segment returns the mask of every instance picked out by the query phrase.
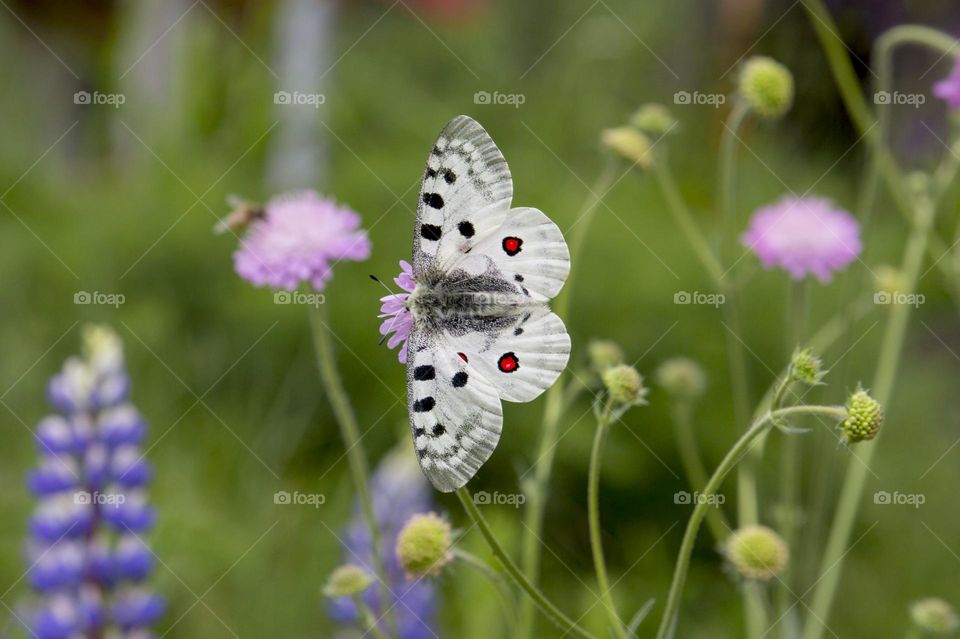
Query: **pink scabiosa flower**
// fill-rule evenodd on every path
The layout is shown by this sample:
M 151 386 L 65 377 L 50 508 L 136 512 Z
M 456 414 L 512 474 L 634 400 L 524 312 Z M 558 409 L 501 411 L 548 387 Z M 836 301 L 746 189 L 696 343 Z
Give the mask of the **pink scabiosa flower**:
M 371 245 L 366 233 L 360 226 L 361 220 L 357 213 L 309 190 L 274 197 L 263 208 L 262 213 L 252 220 L 241 247 L 233 254 L 236 273 L 256 286 L 266 286 L 294 291 L 302 281 L 307 283 L 315 290 L 322 290 L 331 277 L 334 264 L 343 260 L 365 261 L 370 255 Z
M 400 261 L 401 273 L 393 280 L 400 288 L 408 292 L 388 295 L 381 298 L 381 305 L 379 318 L 384 318 L 379 330 L 381 335 L 386 336 L 392 333 L 387 342 L 387 346 L 392 349 L 402 344 L 398 357 L 400 363 L 406 363 L 407 351 L 407 341 L 413 322 L 413 316 L 406 306 L 407 299 L 416 287 L 412 272 L 412 267 L 407 261 Z
M 764 267 L 769 268 L 777 266 L 787 271 L 794 280 L 800 280 L 811 274 L 824 283 L 831 281 L 834 273 L 842 269 L 859 256 L 862 246 L 857 221 L 847 212 L 838 208 L 827 198 L 786 196 L 777 202 L 756 210 L 742 239 L 742 243 L 757 255 Z
M 937 97 L 943 100 L 953 109 L 960 109 L 960 57 L 955 61 L 953 69 L 947 77 L 933 84 L 933 94 Z

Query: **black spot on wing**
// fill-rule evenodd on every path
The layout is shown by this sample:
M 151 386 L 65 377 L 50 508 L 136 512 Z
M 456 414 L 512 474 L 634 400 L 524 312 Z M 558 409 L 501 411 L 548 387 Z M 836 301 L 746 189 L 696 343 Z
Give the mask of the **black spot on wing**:
M 445 427 L 441 423 L 436 423 L 432 430 L 433 437 L 438 437 L 444 434 L 446 431 Z
M 475 235 L 475 229 L 471 222 L 467 221 L 463 221 L 458 224 L 458 229 L 460 233 L 464 237 L 469 238 Z
M 435 401 L 433 397 L 429 396 L 421 399 L 415 400 L 413 407 L 414 412 L 428 412 L 432 410 L 435 405 Z
M 452 184 L 456 181 L 457 177 L 453 171 L 449 169 L 445 169 L 443 173 L 443 177 L 447 184 Z
M 442 231 L 440 226 L 429 224 L 422 224 L 421 226 L 420 233 L 423 238 L 432 241 L 438 241 L 442 235 Z
M 433 366 L 429 365 L 422 365 L 416 367 L 414 370 L 414 379 L 418 381 L 425 381 L 435 379 L 435 370 Z
M 436 193 L 423 193 L 423 199 L 424 203 L 431 207 L 435 209 L 439 209 L 443 208 L 444 204 L 443 197 Z
M 468 380 L 468 374 L 462 371 L 455 374 L 452 379 L 451 382 L 453 386 L 459 388 L 465 386 Z

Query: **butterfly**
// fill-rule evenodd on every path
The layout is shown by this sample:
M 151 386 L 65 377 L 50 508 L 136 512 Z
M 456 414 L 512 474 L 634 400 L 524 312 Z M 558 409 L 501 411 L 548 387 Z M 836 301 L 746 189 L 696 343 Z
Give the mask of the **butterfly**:
M 488 459 L 499 441 L 503 420 L 501 400 L 528 403 L 553 384 L 567 364 L 572 344 L 563 322 L 546 304 L 560 292 L 570 269 L 569 251 L 560 229 L 537 208 L 512 206 L 513 184 L 507 162 L 487 132 L 472 118 L 460 115 L 446 124 L 430 151 L 421 184 L 414 231 L 412 275 L 415 287 L 404 303 L 412 318 L 406 356 L 408 406 L 414 445 L 421 468 L 435 488 L 448 493 L 465 485 Z

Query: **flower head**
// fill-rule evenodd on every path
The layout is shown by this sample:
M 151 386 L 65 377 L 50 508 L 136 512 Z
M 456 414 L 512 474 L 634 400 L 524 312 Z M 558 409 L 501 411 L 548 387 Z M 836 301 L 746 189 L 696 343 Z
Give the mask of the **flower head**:
M 960 59 L 956 59 L 950 74 L 946 78 L 934 83 L 932 93 L 937 97 L 945 101 L 951 109 L 960 109 Z
M 594 339 L 588 343 L 588 356 L 591 366 L 596 372 L 600 373 L 609 368 L 623 363 L 625 359 L 623 351 L 617 343 L 611 340 Z
M 417 514 L 411 517 L 397 536 L 396 550 L 397 560 L 411 577 L 436 576 L 450 560 L 452 540 L 450 524 L 434 513 Z
M 27 477 L 27 484 L 39 501 L 30 522 L 26 556 L 31 565 L 26 574 L 27 581 L 41 597 L 38 604 L 30 606 L 24 620 L 33 636 L 54 639 L 69 637 L 113 636 L 114 630 L 128 636 L 149 636 L 149 629 L 164 612 L 164 600 L 142 585 L 152 571 L 155 557 L 142 539 L 155 520 L 155 513 L 147 503 L 145 489 L 153 473 L 140 448 L 147 428 L 144 420 L 128 400 L 129 386 L 120 338 L 106 327 L 91 327 L 84 332 L 84 357 L 70 358 L 48 386 L 48 398 L 58 413 L 43 418 L 37 428 L 40 461 Z
M 768 57 L 756 56 L 746 61 L 740 71 L 739 82 L 739 93 L 744 100 L 757 115 L 766 118 L 778 118 L 785 114 L 793 104 L 794 84 L 792 73 L 784 65 Z
M 601 135 L 601 141 L 603 145 L 616 155 L 629 162 L 643 169 L 649 168 L 653 163 L 652 146 L 649 138 L 641 131 L 631 126 L 622 126 L 604 130 Z
M 780 574 L 786 566 L 789 558 L 789 549 L 781 537 L 774 531 L 766 526 L 756 525 L 748 525 L 737 530 L 724 543 L 723 552 L 727 559 L 738 574 L 747 579 L 768 580 Z
M 791 360 L 789 374 L 794 381 L 809 385 L 816 385 L 820 383 L 827 371 L 823 370 L 822 361 L 809 349 L 798 349 L 794 351 Z
M 643 384 L 643 379 L 639 372 L 632 366 L 622 364 L 608 368 L 601 373 L 601 378 L 612 400 L 617 403 L 625 405 L 634 405 L 643 403 L 647 390 Z
M 649 103 L 641 106 L 632 116 L 630 120 L 630 124 L 643 132 L 652 136 L 661 136 L 666 134 L 672 130 L 677 126 L 677 121 L 666 107 L 661 104 L 655 103 Z
M 253 220 L 240 248 L 233 254 L 236 273 L 256 286 L 268 286 L 293 291 L 304 281 L 316 290 L 322 290 L 331 277 L 334 264 L 343 260 L 365 260 L 370 256 L 371 245 L 365 231 L 360 228 L 360 215 L 310 190 L 274 197 L 264 206 L 263 215 Z
M 365 569 L 354 564 L 345 564 L 335 569 L 331 574 L 324 589 L 324 594 L 330 597 L 349 597 L 361 594 L 374 582 L 374 577 Z
M 875 438 L 882 425 L 884 417 L 882 407 L 863 387 L 859 387 L 849 398 L 846 407 L 848 416 L 843 422 L 841 426 L 846 442 L 855 443 Z
M 910 615 L 913 623 L 926 637 L 952 637 L 960 628 L 960 618 L 954 608 L 946 601 L 937 597 L 931 597 L 914 602 L 910 607 Z
M 694 360 L 684 357 L 677 357 L 666 360 L 661 364 L 656 373 L 657 382 L 669 393 L 679 399 L 688 401 L 697 399 L 705 392 L 707 383 L 706 376 L 701 366 Z
M 401 363 L 406 363 L 407 349 L 406 343 L 413 323 L 413 315 L 406 306 L 406 302 L 409 296 L 414 290 L 416 285 L 413 278 L 412 267 L 407 261 L 400 261 L 401 273 L 393 281 L 407 293 L 392 294 L 382 297 L 379 318 L 383 318 L 379 331 L 381 335 L 386 336 L 392 333 L 387 342 L 387 346 L 392 349 L 399 345 L 402 345 L 397 357 Z
M 837 208 L 827 199 L 815 197 L 797 198 L 788 195 L 777 202 L 756 211 L 742 239 L 743 244 L 755 253 L 766 268 L 777 266 L 787 271 L 794 280 L 801 280 L 810 273 L 823 283 L 829 282 L 834 274 L 858 257 L 862 248 L 858 222 L 847 212 Z

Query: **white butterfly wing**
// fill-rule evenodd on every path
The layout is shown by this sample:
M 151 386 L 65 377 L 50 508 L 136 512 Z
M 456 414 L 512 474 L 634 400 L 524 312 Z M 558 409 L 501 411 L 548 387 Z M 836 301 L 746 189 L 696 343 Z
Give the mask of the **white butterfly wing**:
M 429 155 L 419 194 L 413 245 L 414 274 L 422 273 L 435 264 L 447 269 L 476 243 L 500 227 L 509 212 L 513 191 L 512 180 L 506 160 L 482 126 L 470 117 L 461 115 L 450 121 L 440 133 Z
M 484 273 L 502 278 L 512 283 L 517 291 L 534 303 L 544 302 L 558 295 L 570 271 L 569 251 L 560 229 L 547 216 L 537 209 L 528 207 L 512 208 L 501 226 L 492 233 L 480 240 L 456 265 L 469 273 L 478 275 Z
M 494 331 L 470 332 L 461 336 L 447 335 L 445 340 L 458 352 L 466 356 L 469 363 L 493 387 L 501 399 L 514 402 L 527 402 L 533 400 L 553 384 L 567 365 L 571 348 L 570 338 L 561 319 L 544 305 L 530 306 L 526 313 L 516 317 L 514 321 Z
M 502 424 L 502 407 L 497 391 L 471 364 L 463 360 L 442 335 L 436 334 L 415 325 L 409 337 L 407 369 L 408 405 L 414 444 L 421 468 L 434 487 L 443 492 L 451 492 L 465 485 L 491 455 L 499 440 Z

